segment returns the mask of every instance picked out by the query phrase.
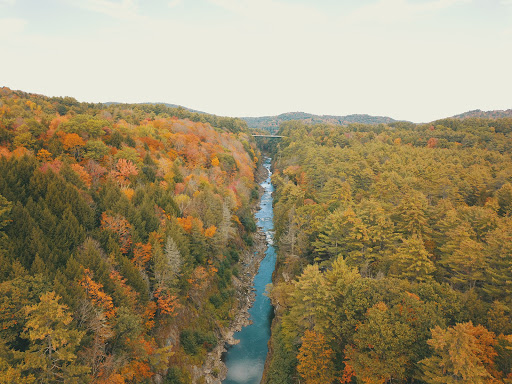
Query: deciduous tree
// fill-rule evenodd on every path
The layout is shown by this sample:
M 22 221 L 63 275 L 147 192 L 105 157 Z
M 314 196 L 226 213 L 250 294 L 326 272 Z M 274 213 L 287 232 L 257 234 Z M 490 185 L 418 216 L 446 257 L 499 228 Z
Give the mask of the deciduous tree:
M 331 384 L 336 378 L 336 374 L 335 367 L 333 362 L 334 352 L 329 346 L 326 339 L 323 335 L 307 329 L 302 339 L 302 343 L 297 357 L 299 363 L 297 369 L 304 380 L 305 384 Z

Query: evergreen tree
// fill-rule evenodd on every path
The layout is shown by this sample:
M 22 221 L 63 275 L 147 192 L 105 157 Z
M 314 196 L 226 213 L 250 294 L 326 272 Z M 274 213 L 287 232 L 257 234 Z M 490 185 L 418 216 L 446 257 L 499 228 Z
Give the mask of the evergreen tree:
M 355 213 L 353 209 L 349 207 L 345 210 L 336 210 L 326 218 L 325 222 L 319 233 L 318 238 L 313 244 L 320 260 L 334 257 L 341 254 L 348 259 L 351 265 L 360 266 L 365 257 L 367 250 L 368 239 L 367 228 L 361 220 Z
M 506 301 L 510 306 L 512 298 L 512 281 L 509 276 L 512 270 L 512 219 L 508 218 L 499 224 L 497 228 L 490 232 L 486 237 L 486 243 L 483 250 L 486 266 L 484 276 L 483 291 L 492 299 L 496 299 Z
M 404 380 L 407 376 L 407 368 L 413 359 L 411 347 L 415 341 L 415 337 L 413 329 L 407 322 L 400 319 L 399 314 L 392 310 L 384 303 L 380 301 L 367 311 L 364 322 L 360 323 L 354 335 L 354 344 L 347 346 L 345 351 L 346 365 L 350 367 L 358 379 L 364 382 L 377 382 L 381 383 Z
M 29 340 L 30 344 L 28 350 L 19 354 L 23 359 L 20 368 L 24 375 L 32 375 L 43 383 L 80 383 L 89 371 L 88 367 L 78 364 L 76 352 L 84 333 L 77 330 L 71 325 L 72 319 L 65 305 L 59 303 L 60 297 L 53 292 L 49 292 L 42 295 L 39 303 L 25 307 L 25 312 L 27 317 L 25 337 Z
M 475 326 L 470 322 L 457 324 L 453 327 L 444 330 L 439 327 L 432 329 L 432 337 L 428 342 L 434 350 L 433 356 L 420 361 L 424 375 L 423 380 L 429 384 L 453 384 L 457 383 L 478 384 L 486 383 L 491 376 L 489 369 L 496 354 L 494 347 L 497 343 L 494 334 L 488 331 L 482 326 Z
M 422 239 L 417 235 L 411 235 L 413 236 L 402 240 L 402 243 L 395 254 L 391 256 L 390 276 L 404 278 L 413 281 L 424 281 L 432 278 L 432 274 L 435 270 L 435 267 L 428 252 L 425 249 Z
M 397 229 L 402 233 L 409 236 L 416 235 L 420 237 L 424 237 L 430 235 L 430 229 L 428 225 L 427 211 L 428 205 L 427 199 L 423 193 L 415 191 L 410 191 L 404 195 L 396 210 L 395 219 L 397 223 Z

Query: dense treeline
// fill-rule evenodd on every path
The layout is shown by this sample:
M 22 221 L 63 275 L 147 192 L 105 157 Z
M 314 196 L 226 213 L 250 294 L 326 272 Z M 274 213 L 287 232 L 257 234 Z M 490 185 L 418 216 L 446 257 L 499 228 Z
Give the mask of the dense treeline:
M 317 115 L 301 112 L 290 112 L 275 116 L 253 117 L 244 117 L 243 120 L 246 121 L 250 128 L 271 132 L 276 132 L 279 128 L 281 123 L 292 121 L 300 121 L 306 124 L 333 124 L 344 125 L 353 123 L 374 124 L 383 124 L 395 122 L 396 120 L 388 117 L 378 116 L 373 116 L 361 114 L 344 116 L 324 115 Z
M 484 111 L 477 109 L 460 114 L 452 117 L 457 118 L 472 118 L 476 117 L 483 118 L 492 118 L 496 119 L 501 118 L 508 118 L 512 117 L 512 109 L 502 110 L 498 110 Z
M 278 314 L 272 337 L 272 356 L 266 375 L 267 383 L 480 383 L 512 383 L 512 371 L 512 119 L 447 119 L 424 125 L 399 122 L 388 125 L 310 126 L 295 122 L 283 124 L 279 133 L 284 136 L 276 156 L 273 180 L 276 186 L 275 214 L 276 240 L 279 247 L 278 267 L 270 294 Z
M 254 227 L 250 207 L 257 195 L 253 174 L 258 162 L 257 151 L 242 121 L 150 105 L 104 105 L 80 103 L 70 98 L 49 98 L 2 88 L 0 103 L 0 383 L 148 383 L 157 380 L 167 383 L 189 383 L 193 367 L 201 365 L 207 352 L 215 346 L 220 329 L 228 325 L 236 309 L 232 279 L 237 278 L 239 254 L 251 244 Z

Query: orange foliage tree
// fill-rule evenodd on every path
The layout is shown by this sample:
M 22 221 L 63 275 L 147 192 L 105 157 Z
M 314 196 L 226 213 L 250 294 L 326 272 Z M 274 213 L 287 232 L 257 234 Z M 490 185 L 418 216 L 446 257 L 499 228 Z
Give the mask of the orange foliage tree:
M 177 218 L 178 223 L 187 233 L 191 233 L 194 225 L 198 227 L 202 233 L 203 229 L 203 223 L 200 219 L 189 215 L 190 216 L 188 216 L 184 218 Z
M 334 365 L 333 361 L 334 351 L 330 348 L 324 335 L 314 331 L 306 330 L 302 340 L 302 344 L 300 348 L 297 357 L 299 363 L 297 367 L 298 371 L 307 384 L 328 384 L 333 382 L 336 378 Z
M 52 159 L 52 155 L 50 152 L 43 148 L 44 149 L 39 150 L 36 157 L 39 161 L 45 162 L 53 160 Z
M 85 269 L 83 278 L 78 282 L 84 289 L 86 294 L 93 304 L 99 307 L 104 310 L 105 315 L 108 319 L 115 316 L 116 312 L 112 299 L 109 295 L 102 291 L 103 285 L 100 283 L 95 282 L 92 278 L 92 273 L 89 269 Z
M 110 175 L 118 182 L 121 187 L 127 187 L 130 183 L 130 177 L 138 175 L 138 170 L 131 160 L 126 159 L 122 158 L 117 161 L 115 169 L 110 172 Z
M 80 178 L 88 188 L 90 187 L 92 182 L 92 178 L 82 166 L 78 164 L 71 164 L 71 168 L 78 174 Z
M 120 215 L 110 216 L 105 212 L 103 212 L 101 218 L 101 228 L 104 230 L 110 230 L 117 234 L 119 237 L 121 249 L 121 252 L 125 254 L 129 251 L 132 242 L 131 237 L 131 232 L 132 226 L 125 218 Z
M 159 288 L 153 293 L 157 303 L 157 307 L 161 314 L 172 316 L 176 316 L 176 311 L 180 306 L 177 296 L 171 294 Z
M 79 160 L 81 156 L 81 149 L 86 143 L 78 134 L 74 133 L 70 133 L 66 134 L 66 133 L 59 132 L 61 137 L 61 140 L 65 150 L 69 151 L 70 153 L 74 155 L 77 160 Z
M 447 329 L 443 329 L 438 326 L 431 330 L 432 338 L 427 342 L 434 350 L 433 356 L 421 361 L 424 374 L 423 380 L 428 383 L 454 383 L 481 384 L 489 382 L 492 377 L 491 373 L 494 369 L 494 358 L 497 354 L 494 348 L 497 343 L 494 333 L 490 332 L 481 325 L 475 326 L 470 322 L 457 324 Z
M 427 143 L 427 147 L 430 148 L 435 148 L 437 146 L 438 140 L 437 138 L 433 138 L 433 137 L 429 139 Z
M 205 229 L 204 233 L 205 237 L 210 238 L 214 236 L 217 230 L 217 228 L 213 225 Z
M 54 131 L 64 122 L 68 121 L 70 119 L 66 116 L 57 116 L 50 122 L 49 129 Z
M 152 252 L 152 248 L 151 244 L 147 243 L 149 244 L 136 243 L 135 246 L 133 253 L 134 253 L 133 262 L 136 267 L 140 270 L 144 270 L 147 262 L 151 259 Z

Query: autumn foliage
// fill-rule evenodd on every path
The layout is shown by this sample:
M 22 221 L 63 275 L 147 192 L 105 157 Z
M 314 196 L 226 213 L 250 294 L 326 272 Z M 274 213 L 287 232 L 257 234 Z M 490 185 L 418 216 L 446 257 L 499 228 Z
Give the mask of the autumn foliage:
M 274 162 L 274 242 L 278 245 L 277 268 L 269 294 L 277 310 L 271 341 L 272 351 L 263 383 L 348 383 L 505 384 L 511 382 L 512 288 L 509 277 L 512 266 L 512 209 L 512 165 L 511 148 L 512 119 L 471 118 L 467 119 L 444 119 L 426 124 L 398 123 L 375 125 L 354 124 L 342 126 L 288 122 L 282 124 L 279 134 L 286 138 L 279 143 Z
M 136 267 L 141 270 L 145 269 L 146 265 L 150 259 L 152 254 L 152 248 L 151 244 L 136 243 L 133 251 L 133 255 L 134 255 L 132 260 Z
M 324 336 L 313 331 L 306 330 L 302 339 L 302 343 L 297 358 L 299 363 L 297 369 L 304 380 L 306 384 L 320 384 L 331 383 L 335 378 L 335 370 L 332 359 L 334 352 L 329 346 Z
M 112 177 L 118 182 L 121 187 L 127 187 L 130 183 L 130 177 L 138 175 L 138 168 L 134 165 L 132 161 L 122 158 L 117 161 L 116 167 L 110 173 L 111 177 Z
M 112 231 L 118 235 L 119 237 L 121 249 L 122 253 L 127 253 L 130 249 L 132 243 L 131 236 L 131 230 L 132 226 L 126 219 L 119 215 L 114 216 L 110 216 L 104 211 L 101 216 L 101 225 L 102 229 Z
M 188 378 L 203 363 L 207 353 L 232 319 L 238 304 L 233 293 L 233 274 L 237 273 L 237 262 L 251 241 L 250 231 L 242 226 L 235 232 L 231 217 L 249 212 L 254 200 L 254 174 L 259 153 L 243 121 L 157 105 L 107 105 L 80 103 L 71 97 L 53 98 L 3 88 L 0 95 L 0 382 L 13 383 L 59 382 L 72 383 L 123 383 L 176 382 L 176 377 Z M 181 332 L 207 336 L 207 343 L 198 337 L 193 348 L 185 350 L 179 345 Z M 44 327 L 45 337 L 37 335 Z
M 89 269 L 85 269 L 83 274 L 83 278 L 78 282 L 83 288 L 87 296 L 92 302 L 96 306 L 104 311 L 106 318 L 112 318 L 115 314 L 115 310 L 112 298 L 102 290 L 103 284 L 95 282 L 92 278 L 92 273 Z

